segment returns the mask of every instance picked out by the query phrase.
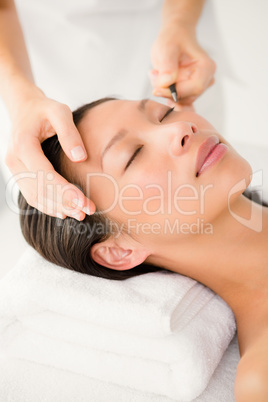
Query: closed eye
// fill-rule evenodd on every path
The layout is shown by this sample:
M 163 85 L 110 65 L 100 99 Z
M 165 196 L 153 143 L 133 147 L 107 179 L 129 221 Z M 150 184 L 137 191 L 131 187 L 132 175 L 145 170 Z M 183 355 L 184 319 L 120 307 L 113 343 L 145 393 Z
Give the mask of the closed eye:
M 134 160 L 143 147 L 143 145 L 142 145 L 138 147 L 133 154 L 127 163 L 125 167 L 125 170 L 127 170 L 127 169 L 131 164 Z
M 174 109 L 174 107 L 171 108 L 167 110 L 167 111 L 161 119 L 160 122 L 162 122 Z

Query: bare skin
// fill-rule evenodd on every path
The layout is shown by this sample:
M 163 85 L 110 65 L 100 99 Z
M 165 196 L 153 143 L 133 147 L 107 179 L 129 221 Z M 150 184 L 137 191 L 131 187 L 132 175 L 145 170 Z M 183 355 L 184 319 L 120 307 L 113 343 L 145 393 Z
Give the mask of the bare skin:
M 85 160 L 87 156 L 83 142 L 74 124 L 69 106 L 47 97 L 41 89 L 36 86 L 19 18 L 14 0 L 0 0 L 0 94 L 7 108 L 12 126 L 9 148 L 6 157 L 6 163 L 14 177 L 28 172 L 31 176 L 35 172 L 37 179 L 33 187 L 33 179 L 26 177 L 17 181 L 22 193 L 29 204 L 49 215 L 63 218 L 70 216 L 80 221 L 95 211 L 95 204 L 89 199 L 76 187 L 57 174 L 43 153 L 41 147 L 43 141 L 57 133 L 60 143 L 67 157 L 72 161 L 78 163 Z M 152 75 L 152 84 L 159 96 L 172 97 L 168 87 L 171 83 L 176 83 L 183 102 L 191 103 L 209 87 L 214 82 L 215 64 L 199 45 L 196 39 L 195 28 L 202 10 L 204 0 L 166 0 L 164 4 L 161 30 L 154 44 L 152 52 L 152 62 L 157 76 Z M 43 171 L 44 185 L 38 188 L 38 171 Z M 52 184 L 56 190 L 57 198 L 46 189 Z M 63 51 L 52 47 L 51 54 L 56 51 Z M 51 172 L 54 177 L 51 183 Z
M 171 270 L 191 277 L 201 282 L 216 292 L 230 305 L 236 316 L 240 351 L 242 357 L 253 341 L 264 333 L 268 327 L 268 272 L 267 268 L 268 258 L 267 240 L 268 236 L 268 209 L 253 203 L 241 195 L 236 202 L 239 206 L 240 214 L 247 216 L 252 206 L 257 209 L 262 209 L 263 230 L 259 233 L 242 225 L 228 214 L 219 218 L 224 222 L 219 222 L 219 232 L 214 221 L 213 236 L 196 236 L 194 255 L 189 250 L 185 251 L 184 258 L 181 254 L 181 250 L 177 251 L 171 246 L 173 252 L 168 253 L 166 248 L 152 258 L 152 263 L 162 260 L 161 265 Z M 167 260 L 166 255 L 173 256 Z M 203 253 L 205 248 L 208 253 Z M 182 245 L 185 249 L 187 244 Z
M 93 172 L 98 174 L 90 184 L 93 199 L 99 209 L 104 210 L 111 204 L 114 196 L 113 186 L 107 180 L 103 186 L 99 174 L 110 174 L 116 182 L 120 191 L 129 190 L 121 194 L 132 198 L 118 201 L 108 215 L 112 220 L 122 222 L 127 226 L 130 217 L 136 216 L 136 225 L 131 231 L 117 237 L 112 236 L 103 242 L 95 244 L 91 249 L 91 254 L 95 261 L 107 267 L 120 270 L 129 269 L 144 261 L 190 277 L 209 287 L 227 302 L 235 314 L 241 358 L 238 366 L 235 387 L 235 397 L 238 402 L 268 401 L 268 386 L 266 380 L 268 376 L 268 250 L 267 246 L 268 232 L 268 209 L 249 200 L 241 194 L 250 183 L 251 167 L 209 123 L 192 111 L 186 110 L 170 112 L 166 118 L 167 107 L 151 101 L 142 103 L 115 100 L 98 106 L 88 113 L 78 127 L 87 149 L 93 146 L 94 150 L 87 161 L 79 165 L 70 166 L 76 176 L 83 177 Z M 201 174 L 196 175 L 196 163 L 202 144 L 214 135 L 229 149 L 220 159 Z M 178 217 L 184 225 L 191 225 L 201 218 L 212 225 L 212 234 L 164 232 L 164 226 L 167 219 L 173 224 Z M 183 188 L 182 195 L 179 212 L 172 206 L 171 211 L 167 211 L 167 193 L 166 178 L 168 173 L 172 174 L 172 197 L 176 194 L 176 188 Z M 163 209 L 157 214 L 153 213 L 160 207 L 157 199 L 148 203 L 152 184 L 161 187 L 165 195 Z M 157 222 L 162 229 L 158 234 L 137 232 L 137 226 Z M 110 146 L 104 157 L 104 150 L 116 133 L 120 133 L 118 141 Z M 129 161 L 142 145 L 142 150 L 129 166 Z M 205 202 L 205 209 L 201 212 L 200 201 L 202 195 Z M 239 190 L 232 192 L 238 183 L 244 183 Z M 143 197 L 136 196 L 138 186 L 140 191 Z
M 219 232 L 214 222 L 214 232 L 210 239 L 206 236 L 197 236 L 194 249 L 194 257 L 190 247 L 187 251 L 187 244 L 182 245 L 185 250 L 185 261 L 181 254 L 181 250 L 176 253 L 176 248 L 172 246 L 169 251 L 165 250 L 151 259 L 154 264 L 161 261 L 161 265 L 166 268 L 197 280 L 209 287 L 222 297 L 229 305 L 235 314 L 239 346 L 241 358 L 237 368 L 237 374 L 235 384 L 235 396 L 237 402 L 265 402 L 268 398 L 268 388 L 267 384 L 268 372 L 268 252 L 267 244 L 268 234 L 268 209 L 255 204 L 241 196 L 238 200 L 240 215 L 248 217 L 252 205 L 257 209 L 262 208 L 262 217 L 263 229 L 259 234 L 239 223 L 229 215 L 225 215 L 219 223 Z M 166 255 L 171 255 L 172 259 L 165 258 Z M 204 255 L 204 250 L 208 251 Z

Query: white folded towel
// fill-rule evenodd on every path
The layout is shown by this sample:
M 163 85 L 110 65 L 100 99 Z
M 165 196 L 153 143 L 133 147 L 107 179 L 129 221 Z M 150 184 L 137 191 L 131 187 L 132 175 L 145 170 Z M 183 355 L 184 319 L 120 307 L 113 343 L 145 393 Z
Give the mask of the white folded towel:
M 0 321 L 1 353 L 67 370 L 142 391 L 154 393 L 181 400 L 191 400 L 204 390 L 235 332 L 235 323 L 233 315 L 227 304 L 209 289 L 187 277 L 167 272 L 150 273 L 121 282 L 117 282 L 88 276 L 61 268 L 47 262 L 30 248 L 19 263 L 0 283 Z
M 69 371 L 58 369 L 48 366 L 20 359 L 7 358 L 0 360 L 0 401 L 9 402 L 84 402 L 174 402 L 174 399 L 158 395 L 141 392 L 125 386 L 119 386 L 111 383 L 98 380 L 82 375 L 75 374 Z M 239 360 L 239 353 L 236 336 L 234 337 L 223 357 L 219 365 L 215 371 L 207 388 L 194 402 L 235 402 L 233 389 L 237 365 Z M 180 402 L 177 398 L 176 402 Z
M 27 314 L 31 312 L 40 311 L 39 306 L 43 306 L 47 309 L 79 319 L 85 320 L 102 326 L 145 336 L 163 336 L 182 329 L 202 308 L 215 295 L 212 291 L 194 280 L 187 277 L 166 271 L 146 274 L 123 281 L 114 281 L 90 276 L 65 269 L 49 263 L 30 247 L 22 257 L 17 266 L 4 278 L 0 287 L 0 314 Z M 17 297 L 7 302 L 6 293 L 10 294 L 11 289 Z

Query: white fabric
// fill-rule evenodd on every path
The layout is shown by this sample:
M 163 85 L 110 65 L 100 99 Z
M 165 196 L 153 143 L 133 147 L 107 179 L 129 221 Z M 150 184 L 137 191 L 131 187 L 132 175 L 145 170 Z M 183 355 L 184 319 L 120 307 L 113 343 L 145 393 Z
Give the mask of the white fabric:
M 152 97 L 152 89 L 148 76 L 148 71 L 152 68 L 150 55 L 152 43 L 156 38 L 159 31 L 163 0 L 76 0 L 15 0 L 27 47 L 36 84 L 51 98 L 66 104 L 72 109 L 104 96 L 114 95 L 128 99 L 140 99 L 146 97 Z M 207 1 L 198 28 L 198 35 L 200 42 L 220 66 L 220 70 L 228 74 L 229 70 L 224 51 L 219 45 L 220 40 L 211 5 L 211 1 Z M 216 83 L 211 90 L 202 97 L 202 102 L 197 104 L 197 111 L 210 121 L 220 130 L 222 125 L 221 118 L 215 111 L 215 99 L 217 99 L 218 109 L 222 110 L 222 99 L 221 88 L 218 84 L 221 80 L 218 75 Z M 6 179 L 10 177 L 10 173 L 4 165 L 3 161 L 7 146 L 8 135 L 10 130 L 10 123 L 3 104 L 0 100 L 0 125 L 2 136 L 4 140 L 0 149 L 0 166 Z M 156 99 L 161 102 L 166 102 L 161 98 Z
M 144 393 L 124 386 L 118 386 L 114 384 L 101 381 L 81 375 L 75 374 L 69 371 L 57 369 L 44 365 L 23 360 L 9 358 L 0 360 L 0 400 L 6 402 L 57 402 L 61 401 L 68 402 L 158 402 L 174 402 L 174 400 L 160 395 Z M 208 386 L 201 396 L 193 400 L 196 402 L 235 402 L 233 390 L 237 364 L 240 357 L 237 342 L 237 337 L 234 337 L 212 377 Z
M 116 96 L 131 99 L 140 99 L 151 95 L 152 91 L 147 72 L 151 69 L 150 50 L 159 30 L 163 0 L 15 0 L 29 55 L 36 85 L 40 87 L 48 97 L 68 105 L 73 110 L 81 105 L 105 96 Z M 2 144 L 0 151 L 0 166 L 6 180 L 11 176 L 3 161 L 8 143 L 8 137 L 10 130 L 10 122 L 4 105 L 0 99 L 0 124 Z
M 132 99 L 138 99 L 147 95 L 150 86 L 147 74 L 151 66 L 150 55 L 150 49 L 159 29 L 162 0 L 78 0 L 74 1 L 62 0 L 16 0 L 18 10 L 30 55 L 36 81 L 49 97 L 66 103 L 72 108 L 107 95 L 117 95 Z
M 33 250 L 29 249 L 20 262 L 0 283 L 0 315 L 1 351 L 2 357 L 6 356 L 23 359 L 70 371 L 114 384 L 125 386 L 143 392 L 152 393 L 176 399 L 191 400 L 203 392 L 222 357 L 235 332 L 235 324 L 233 313 L 224 301 L 207 288 L 189 278 L 169 272 L 150 273 L 120 282 L 91 277 L 61 268 L 47 262 Z
M 189 278 L 168 272 L 146 274 L 132 278 L 126 281 L 112 281 L 86 275 L 58 267 L 47 262 L 33 250 L 29 248 L 20 261 L 16 269 L 10 272 L 8 277 L 4 278 L 1 287 L 1 302 L 0 311 L 3 315 L 36 313 L 40 311 L 40 304 L 52 311 L 109 328 L 141 335 L 159 337 L 183 329 L 200 310 L 214 297 L 214 293 L 209 289 Z M 16 294 L 16 298 L 8 301 L 11 290 Z M 8 283 L 8 288 L 3 284 Z M 18 306 L 18 298 L 20 298 L 20 302 Z

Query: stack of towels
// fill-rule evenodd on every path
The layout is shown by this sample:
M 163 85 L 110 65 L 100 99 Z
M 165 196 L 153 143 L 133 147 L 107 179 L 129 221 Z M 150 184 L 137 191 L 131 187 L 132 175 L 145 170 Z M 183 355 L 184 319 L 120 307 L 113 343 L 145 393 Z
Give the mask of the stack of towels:
M 178 401 L 191 401 L 203 392 L 235 333 L 235 320 L 231 310 L 224 301 L 208 288 L 187 277 L 167 271 L 146 274 L 123 281 L 112 281 L 70 271 L 47 262 L 33 250 L 29 248 L 17 265 L 0 281 L 0 358 L 21 359 L 64 370 L 116 385 L 125 387 L 155 395 L 161 395 Z

